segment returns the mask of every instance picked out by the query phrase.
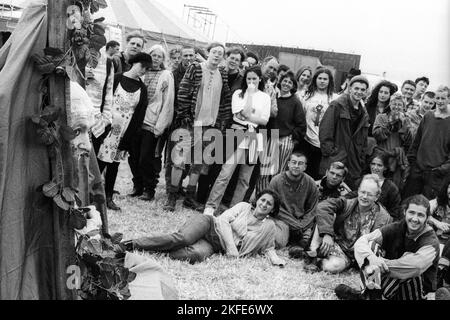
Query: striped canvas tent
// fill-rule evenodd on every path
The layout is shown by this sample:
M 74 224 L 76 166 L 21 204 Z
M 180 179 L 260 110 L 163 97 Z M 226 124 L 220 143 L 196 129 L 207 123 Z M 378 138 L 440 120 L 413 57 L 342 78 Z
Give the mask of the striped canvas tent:
M 131 31 L 139 30 L 145 35 L 150 45 L 157 43 L 162 43 L 171 46 L 182 43 L 188 43 L 196 45 L 203 45 L 211 41 L 207 37 L 193 29 L 179 17 L 159 3 L 152 0 L 106 0 L 108 7 L 96 13 L 94 17 L 105 17 L 105 23 L 113 29 L 120 30 L 121 39 L 124 43 L 125 34 Z M 111 33 L 109 38 L 115 38 Z

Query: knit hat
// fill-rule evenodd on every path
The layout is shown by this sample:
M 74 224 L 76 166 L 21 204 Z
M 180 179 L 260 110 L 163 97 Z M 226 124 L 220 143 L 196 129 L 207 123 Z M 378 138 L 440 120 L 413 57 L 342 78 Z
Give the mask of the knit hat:
M 361 82 L 366 84 L 368 89 L 369 87 L 369 82 L 367 78 L 366 77 L 361 75 L 357 75 L 352 78 L 351 79 L 349 83 L 349 86 L 353 86 L 351 85 L 355 82 Z

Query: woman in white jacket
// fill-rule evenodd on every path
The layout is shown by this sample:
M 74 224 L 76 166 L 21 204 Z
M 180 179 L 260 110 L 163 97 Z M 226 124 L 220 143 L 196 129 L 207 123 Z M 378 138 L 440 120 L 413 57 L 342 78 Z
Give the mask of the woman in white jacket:
M 235 91 L 232 97 L 232 101 L 233 123 L 231 127 L 234 131 L 232 136 L 227 136 L 226 143 L 231 143 L 235 142 L 233 154 L 227 158 L 226 162 L 222 166 L 221 170 L 212 188 L 207 201 L 204 214 L 213 215 L 215 211 L 219 206 L 229 182 L 238 164 L 240 164 L 238 180 L 233 197 L 230 203 L 230 207 L 242 201 L 249 186 L 249 182 L 256 162 L 257 153 L 262 151 L 261 139 L 256 139 L 257 135 L 256 133 L 258 126 L 267 124 L 270 116 L 271 102 L 270 96 L 264 92 L 264 83 L 260 67 L 251 67 L 245 71 L 241 88 Z
M 151 69 L 147 71 L 143 79 L 147 88 L 148 98 L 148 104 L 141 131 L 137 136 L 134 142 L 132 156 L 130 153 L 129 163 L 133 175 L 134 189 L 130 196 L 140 196 L 140 200 L 153 201 L 162 165 L 161 158 L 165 137 L 164 133 L 169 127 L 172 121 L 174 109 L 174 81 L 172 73 L 164 68 L 164 62 L 166 58 L 166 52 L 161 45 L 155 45 L 150 48 L 149 54 L 152 56 L 153 65 Z

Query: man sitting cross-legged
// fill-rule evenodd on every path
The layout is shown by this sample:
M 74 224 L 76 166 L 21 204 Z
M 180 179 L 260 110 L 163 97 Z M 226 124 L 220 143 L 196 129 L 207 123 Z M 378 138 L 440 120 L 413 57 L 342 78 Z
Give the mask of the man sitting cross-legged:
M 303 251 L 303 248 L 307 247 L 311 239 L 314 228 L 314 214 L 318 200 L 318 191 L 314 181 L 311 177 L 304 172 L 307 165 L 307 161 L 306 156 L 299 152 L 295 152 L 291 154 L 288 164 L 288 170 L 277 175 L 272 179 L 268 188 L 274 191 L 280 196 L 280 212 L 276 219 L 274 219 L 277 231 L 275 241 L 276 248 L 282 248 L 289 244 L 295 245 L 289 249 L 292 257 L 291 249 Z
M 335 293 L 341 299 L 376 299 L 399 300 L 424 300 L 426 294 L 436 290 L 436 279 L 439 255 L 439 241 L 434 231 L 427 223 L 430 215 L 430 208 L 428 200 L 422 195 L 415 195 L 405 200 L 404 211 L 404 219 L 383 227 L 363 236 L 356 241 L 354 248 L 355 258 L 361 270 L 361 282 L 363 290 L 359 291 L 342 284 L 335 288 Z
M 365 175 L 359 186 L 358 193 L 358 197 L 353 199 L 337 198 L 330 198 L 319 203 L 316 212 L 316 221 L 317 225 L 310 246 L 310 250 L 304 253 L 305 262 L 307 263 L 306 270 L 311 271 L 318 271 L 320 267 L 324 271 L 334 273 L 342 272 L 354 264 L 353 247 L 356 241 L 361 235 L 368 234 L 377 229 L 391 222 L 391 217 L 385 208 L 376 202 L 381 192 L 381 184 L 377 175 Z

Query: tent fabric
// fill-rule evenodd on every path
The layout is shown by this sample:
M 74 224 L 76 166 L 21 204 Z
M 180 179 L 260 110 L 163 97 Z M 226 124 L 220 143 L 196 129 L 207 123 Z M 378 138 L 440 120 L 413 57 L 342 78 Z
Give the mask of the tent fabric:
M 210 41 L 207 37 L 198 32 L 169 10 L 157 2 L 152 0 L 106 0 L 108 7 L 96 13 L 94 17 L 105 17 L 105 23 L 114 26 L 120 25 L 132 29 L 138 29 L 155 33 L 165 34 L 164 35 L 186 39 L 194 39 L 198 41 L 206 43 Z
M 34 130 L 30 123 L 30 117 L 39 111 L 40 105 L 39 83 L 41 76 L 35 71 L 29 56 L 34 53 L 42 53 L 47 41 L 46 0 L 33 0 L 25 10 L 14 32 L 0 51 L 0 206 L 0 299 L 55 299 L 55 279 L 52 206 L 52 202 L 35 189 L 51 179 L 50 166 L 46 147 L 37 143 Z
M 127 252 L 125 259 L 124 266 L 136 274 L 136 278 L 131 282 L 129 284 L 129 288 L 131 296 L 129 300 L 178 300 L 178 291 L 171 276 L 155 261 L 145 256 Z

